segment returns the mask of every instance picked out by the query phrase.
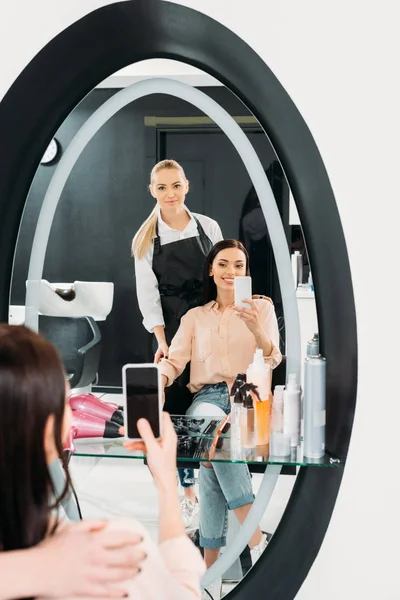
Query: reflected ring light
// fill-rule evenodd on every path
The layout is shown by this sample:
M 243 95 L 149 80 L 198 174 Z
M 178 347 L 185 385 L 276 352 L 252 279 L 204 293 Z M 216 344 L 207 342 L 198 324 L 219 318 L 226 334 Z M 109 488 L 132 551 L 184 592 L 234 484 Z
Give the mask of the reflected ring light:
M 38 312 L 41 280 L 48 241 L 55 213 L 66 182 L 81 153 L 98 130 L 117 112 L 132 101 L 151 94 L 162 93 L 178 97 L 194 105 L 210 117 L 227 136 L 236 149 L 244 164 L 256 191 L 265 217 L 274 253 L 280 284 L 285 317 L 287 352 L 287 373 L 295 373 L 300 382 L 300 333 L 298 311 L 289 253 L 281 220 L 271 188 L 259 158 L 244 132 L 231 116 L 214 100 L 199 90 L 176 80 L 163 78 L 151 78 L 133 84 L 114 95 L 95 111 L 83 125 L 69 144 L 52 177 L 42 204 L 34 236 L 29 266 L 26 300 L 26 314 L 25 325 L 38 331 Z M 206 574 L 203 584 L 206 586 L 223 574 L 242 552 L 256 529 L 272 495 L 281 467 L 269 465 L 264 474 L 260 490 L 247 518 L 230 545 Z
M 38 328 L 38 314 L 40 287 L 47 245 L 55 212 L 63 189 L 70 173 L 81 153 L 100 127 L 118 111 L 132 101 L 151 94 L 162 93 L 178 97 L 194 105 L 210 117 L 221 129 L 232 143 L 242 160 L 253 184 L 259 199 L 266 222 L 273 249 L 281 291 L 285 320 L 287 356 L 287 373 L 295 373 L 298 382 L 300 382 L 300 330 L 298 310 L 288 247 L 279 212 L 270 185 L 258 156 L 244 132 L 231 116 L 214 100 L 196 88 L 172 79 L 162 78 L 150 78 L 133 84 L 123 89 L 109 99 L 93 113 L 76 134 L 68 146 L 53 175 L 44 198 L 35 231 L 29 265 L 26 301 L 26 325 L 37 332 Z

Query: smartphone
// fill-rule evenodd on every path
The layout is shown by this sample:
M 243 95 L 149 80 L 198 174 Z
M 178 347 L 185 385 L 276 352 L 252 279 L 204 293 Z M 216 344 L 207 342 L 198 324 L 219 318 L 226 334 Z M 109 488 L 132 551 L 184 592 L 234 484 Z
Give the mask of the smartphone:
M 234 280 L 234 302 L 236 306 L 244 308 L 250 308 L 250 304 L 242 302 L 245 299 L 252 299 L 252 280 L 250 276 L 236 276 Z
M 157 439 L 161 437 L 162 433 L 161 429 L 162 415 L 162 397 L 161 374 L 158 365 L 153 363 L 146 363 L 142 364 L 128 364 L 123 367 L 122 371 L 124 406 L 124 416 L 125 434 L 129 439 L 140 440 L 141 438 L 137 428 L 137 422 L 140 418 L 144 418 L 148 420 Z

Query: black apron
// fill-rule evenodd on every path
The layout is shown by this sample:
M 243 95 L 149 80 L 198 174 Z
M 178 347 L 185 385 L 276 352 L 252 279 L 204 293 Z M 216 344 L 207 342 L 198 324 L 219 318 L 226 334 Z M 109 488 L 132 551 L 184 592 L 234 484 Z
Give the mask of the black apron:
M 157 225 L 153 257 L 152 267 L 157 279 L 165 325 L 165 335 L 168 346 L 179 327 L 181 318 L 191 309 L 202 304 L 203 300 L 203 271 L 205 260 L 213 245 L 198 220 L 194 216 L 198 230 L 198 235 L 166 244 L 161 246 Z M 186 386 L 189 382 L 190 364 L 172 386 L 166 387 L 164 410 L 172 414 L 185 414 L 191 403 L 193 397 Z

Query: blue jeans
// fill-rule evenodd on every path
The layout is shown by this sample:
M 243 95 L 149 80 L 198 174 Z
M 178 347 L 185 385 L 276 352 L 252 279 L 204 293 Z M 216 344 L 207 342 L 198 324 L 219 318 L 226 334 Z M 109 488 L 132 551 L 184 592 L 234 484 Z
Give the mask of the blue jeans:
M 178 473 L 181 485 L 183 488 L 187 488 L 195 485 L 194 481 L 195 477 L 194 469 L 190 468 L 178 468 Z
M 228 509 L 232 510 L 251 503 L 255 500 L 252 489 L 250 473 L 246 464 L 234 464 L 218 462 L 213 462 L 211 468 L 201 464 L 199 474 L 200 504 L 200 523 L 199 527 L 200 539 L 200 545 L 205 548 L 216 549 L 226 545 L 226 536 L 228 520 Z M 205 385 L 195 396 L 192 405 L 205 402 L 218 406 L 227 414 L 231 411 L 229 392 L 226 383 Z

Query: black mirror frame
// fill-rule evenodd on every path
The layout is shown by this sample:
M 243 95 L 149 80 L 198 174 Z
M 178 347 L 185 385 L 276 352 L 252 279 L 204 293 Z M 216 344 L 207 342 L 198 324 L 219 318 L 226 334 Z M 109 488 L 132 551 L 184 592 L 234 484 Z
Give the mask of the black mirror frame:
M 275 76 L 257 54 L 237 36 L 221 24 L 199 12 L 173 3 L 157 0 L 132 0 L 108 5 L 89 14 L 66 29 L 43 48 L 18 77 L 0 104 L 0 320 L 8 321 L 9 295 L 15 246 L 23 210 L 32 180 L 45 150 L 60 125 L 77 104 L 100 82 L 126 65 L 150 58 L 175 59 L 199 68 L 217 78 L 242 100 L 259 121 L 272 143 L 284 169 L 296 203 L 305 236 L 314 282 L 322 353 L 327 359 L 327 449 L 344 461 L 348 450 L 356 402 L 357 384 L 357 337 L 355 308 L 350 269 L 344 236 L 331 185 L 318 149 L 306 124 L 290 98 Z M 343 472 L 341 468 L 303 468 L 299 472 L 294 489 L 277 530 L 263 556 L 245 578 L 230 594 L 231 600 L 260 597 L 277 600 L 292 600 L 302 584 L 318 552 L 331 518 Z

